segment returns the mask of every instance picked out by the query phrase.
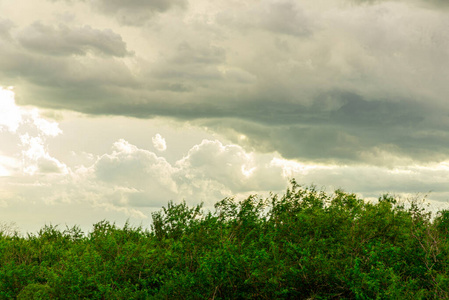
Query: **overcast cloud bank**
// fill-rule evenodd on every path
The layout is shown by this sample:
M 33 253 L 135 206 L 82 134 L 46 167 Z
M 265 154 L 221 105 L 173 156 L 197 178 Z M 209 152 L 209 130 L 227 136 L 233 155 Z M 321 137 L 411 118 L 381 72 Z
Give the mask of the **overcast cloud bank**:
M 266 152 L 277 151 L 287 158 L 332 163 L 366 163 L 374 165 L 397 164 L 378 156 L 380 150 L 393 157 L 402 157 L 422 162 L 438 162 L 447 158 L 449 113 L 446 103 L 448 72 L 444 62 L 448 61 L 449 22 L 443 1 L 336 1 L 324 0 L 311 3 L 299 3 L 292 1 L 197 1 L 192 3 L 183 1 L 108 1 L 41 1 L 42 10 L 46 9 L 47 18 L 21 16 L 13 13 L 23 5 L 8 6 L 12 1 L 2 1 L 1 8 L 5 13 L 0 23 L 0 79 L 4 85 L 15 85 L 19 103 L 58 109 L 68 109 L 96 115 L 112 114 L 148 118 L 160 116 L 195 122 L 227 135 L 234 141 L 242 134 L 248 137 L 243 145 L 246 149 Z

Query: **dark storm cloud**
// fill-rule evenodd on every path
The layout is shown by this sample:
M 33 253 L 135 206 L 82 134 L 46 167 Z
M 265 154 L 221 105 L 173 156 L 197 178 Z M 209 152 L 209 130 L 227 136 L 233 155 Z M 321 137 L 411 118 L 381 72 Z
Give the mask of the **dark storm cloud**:
M 174 117 L 183 120 L 189 120 L 225 134 L 235 142 L 256 150 L 266 152 L 277 151 L 286 158 L 311 160 L 325 162 L 340 162 L 351 163 L 363 161 L 374 164 L 388 165 L 395 162 L 385 160 L 382 151 L 401 157 L 412 158 L 430 162 L 444 160 L 446 150 L 449 146 L 449 135 L 447 123 L 449 119 L 448 111 L 435 108 L 411 101 L 394 101 L 383 99 L 366 99 L 352 92 L 331 91 L 320 95 L 309 105 L 297 103 L 284 103 L 272 100 L 255 99 L 249 102 L 232 104 L 228 102 L 200 103 L 188 102 L 174 106 L 169 106 L 160 101 L 138 105 L 117 105 L 113 107 L 91 107 L 91 113 L 125 114 L 144 118 L 158 116 Z M 241 134 L 247 137 L 243 140 L 239 139 Z
M 50 55 L 85 55 L 89 50 L 106 55 L 122 57 L 131 54 L 126 50 L 126 45 L 121 36 L 115 33 L 111 30 L 100 30 L 87 26 L 71 28 L 62 24 L 56 27 L 36 22 L 21 32 L 18 37 L 18 40 L 22 46 L 32 51 Z

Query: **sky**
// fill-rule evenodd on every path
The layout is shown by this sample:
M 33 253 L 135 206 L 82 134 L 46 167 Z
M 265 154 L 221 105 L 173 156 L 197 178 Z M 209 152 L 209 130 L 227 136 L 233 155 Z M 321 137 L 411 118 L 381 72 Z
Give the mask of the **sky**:
M 128 220 L 132 224 L 149 227 L 152 213 L 168 203 L 186 201 L 190 206 L 203 202 L 205 207 L 212 209 L 215 202 L 226 197 L 242 198 L 252 194 L 283 193 L 292 177 L 303 186 L 313 185 L 329 191 L 340 188 L 368 199 L 375 199 L 387 192 L 402 199 L 423 198 L 435 209 L 449 209 L 449 64 L 449 2 L 441 0 L 195 0 L 0 0 L 0 221 L 7 225 L 14 221 L 20 232 L 35 232 L 47 223 L 61 227 L 78 225 L 87 232 L 97 221 L 108 220 L 121 225 Z

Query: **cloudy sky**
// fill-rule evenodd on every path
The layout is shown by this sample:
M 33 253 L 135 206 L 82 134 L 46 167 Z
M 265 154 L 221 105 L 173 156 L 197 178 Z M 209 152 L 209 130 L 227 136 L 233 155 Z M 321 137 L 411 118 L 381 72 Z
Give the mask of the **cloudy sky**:
M 190 204 L 204 203 L 207 208 L 226 196 L 242 197 L 255 193 L 282 192 L 291 177 L 304 185 L 314 184 L 330 190 L 339 188 L 370 198 L 389 192 L 405 198 L 424 194 L 435 207 L 449 208 L 449 6 L 445 0 L 195 0 L 0 0 L 0 221 L 15 222 L 22 231 L 35 231 L 45 224 L 80 225 L 84 229 L 103 219 L 149 226 L 152 212 L 168 202 L 185 200 Z

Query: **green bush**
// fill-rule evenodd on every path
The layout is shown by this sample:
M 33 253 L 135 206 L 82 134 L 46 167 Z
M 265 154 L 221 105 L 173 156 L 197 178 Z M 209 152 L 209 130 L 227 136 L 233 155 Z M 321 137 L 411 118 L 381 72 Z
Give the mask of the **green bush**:
M 20 300 L 42 300 L 51 299 L 53 298 L 52 294 L 52 290 L 48 285 L 38 284 L 33 283 L 28 285 L 17 295 L 17 299 Z
M 215 211 L 205 211 L 200 204 L 190 208 L 185 202 L 177 204 L 171 202 L 153 215 L 153 222 L 149 230 L 125 225 L 122 229 L 106 221 L 94 224 L 91 232 L 85 234 L 77 227 L 60 230 L 55 226 L 46 226 L 35 235 L 0 234 L 0 299 L 251 299 L 449 299 L 449 211 L 440 211 L 434 219 L 414 201 L 407 208 L 389 195 L 382 196 L 376 203 L 366 202 L 354 195 L 338 190 L 331 194 L 318 191 L 313 187 L 300 187 L 294 180 L 284 196 L 273 195 L 266 200 L 252 196 L 239 202 L 227 197 L 215 204 Z

